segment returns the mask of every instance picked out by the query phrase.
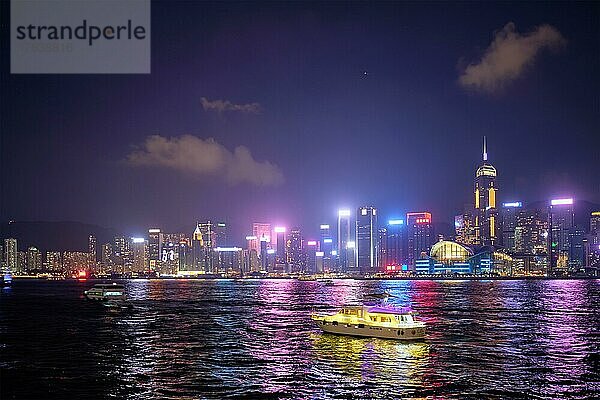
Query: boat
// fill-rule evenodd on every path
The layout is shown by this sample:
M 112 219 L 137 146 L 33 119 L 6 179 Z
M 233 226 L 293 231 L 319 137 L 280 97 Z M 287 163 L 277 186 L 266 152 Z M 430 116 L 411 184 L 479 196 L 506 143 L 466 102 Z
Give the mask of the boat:
M 425 339 L 426 324 L 416 319 L 417 313 L 409 307 L 399 307 L 385 303 L 366 303 L 360 306 L 348 306 L 341 309 L 335 314 L 328 315 L 312 314 L 311 318 L 323 332 L 345 335 L 405 340 Z
M 327 278 L 318 278 L 317 281 L 325 286 L 334 286 L 334 282 L 333 279 Z
M 11 271 L 5 271 L 2 275 L 2 279 L 3 287 L 7 287 L 12 285 L 12 274 L 9 272 Z
M 93 287 L 83 293 L 87 299 L 99 301 L 114 301 L 125 300 L 126 298 L 123 285 L 115 283 L 110 284 L 95 284 Z

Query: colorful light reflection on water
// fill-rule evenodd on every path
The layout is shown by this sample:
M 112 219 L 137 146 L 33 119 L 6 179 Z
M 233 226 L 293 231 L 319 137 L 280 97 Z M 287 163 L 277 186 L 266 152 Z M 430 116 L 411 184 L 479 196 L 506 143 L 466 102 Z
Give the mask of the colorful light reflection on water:
M 335 280 L 333 287 L 318 282 L 287 280 L 137 280 L 125 282 L 133 310 L 112 310 L 84 300 L 80 294 L 94 282 L 15 281 L 13 289 L 0 293 L 0 398 L 180 398 L 321 398 L 488 397 L 591 398 L 600 396 L 600 334 L 600 282 L 596 280 L 556 281 L 373 281 Z M 310 311 L 334 311 L 344 304 L 360 304 L 371 293 L 384 291 L 394 295 L 389 302 L 414 307 L 429 324 L 427 341 L 410 343 L 372 338 L 355 338 L 321 333 L 309 320 Z

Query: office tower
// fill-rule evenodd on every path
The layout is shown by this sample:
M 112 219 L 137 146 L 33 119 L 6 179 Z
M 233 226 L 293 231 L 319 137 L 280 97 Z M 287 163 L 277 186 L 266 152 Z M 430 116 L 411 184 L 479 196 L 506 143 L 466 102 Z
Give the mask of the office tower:
M 269 272 L 268 256 L 268 252 L 271 251 L 269 248 L 268 250 L 269 237 L 264 236 L 260 236 L 260 244 L 259 253 L 261 264 L 261 271 L 265 272 Z M 272 250 L 272 253 L 272 254 L 276 251 Z
M 286 268 L 286 263 L 287 259 L 286 254 L 286 244 L 285 240 L 286 228 L 284 227 L 275 227 L 274 229 L 276 240 L 276 255 L 275 259 L 276 265 L 276 269 L 280 272 L 285 272 Z
M 148 251 L 149 267 L 150 271 L 159 271 L 161 266 L 162 244 L 163 235 L 159 228 L 152 228 L 148 230 Z
M 517 248 L 515 239 L 515 235 L 517 227 L 522 225 L 520 223 L 524 216 L 524 212 L 522 208 L 522 202 L 507 202 L 502 204 L 501 214 L 502 240 L 502 246 L 509 252 L 515 253 Z
M 382 227 L 378 229 L 377 241 L 377 245 L 378 257 L 377 255 L 378 263 L 378 271 L 385 271 L 388 264 L 388 249 L 387 236 L 388 232 L 387 231 L 387 227 Z
M 5 261 L 4 260 L 4 256 L 3 247 L 1 243 L 0 244 L 0 269 L 4 270 L 3 269 Z
M 317 267 L 316 255 L 319 250 L 318 242 L 314 240 L 308 240 L 306 243 L 306 272 L 310 274 L 320 273 L 324 272 L 323 269 L 319 271 Z
M 22 271 L 19 273 L 23 274 L 27 274 L 28 272 L 27 256 L 28 256 L 27 252 L 23 251 L 18 251 L 17 254 L 17 263 L 16 270 L 18 271 Z
M 250 250 L 255 250 L 259 256 L 262 256 L 261 247 L 262 249 L 262 242 L 266 242 L 267 244 L 271 242 L 271 224 L 265 223 L 253 223 L 252 228 L 252 236 L 256 238 L 250 240 L 249 247 Z M 268 248 L 268 246 L 264 249 Z
M 205 254 L 205 247 L 204 238 L 200 228 L 200 224 L 197 224 L 192 236 L 192 248 L 193 260 L 191 270 L 198 271 L 205 270 L 204 256 Z
M 555 199 L 551 201 L 548 211 L 548 223 L 549 227 L 548 236 L 549 274 L 554 275 L 560 275 L 568 273 L 570 248 L 571 247 L 570 234 L 575 224 L 573 203 L 573 199 L 568 198 L 566 199 Z
M 113 271 L 113 256 L 112 245 L 109 243 L 105 243 L 101 245 L 101 260 L 102 268 L 105 273 L 112 273 L 117 271 Z
M 42 272 L 42 259 L 41 252 L 37 248 L 32 246 L 28 248 L 27 255 L 27 268 L 30 273 L 38 273 Z
M 368 206 L 358 208 L 356 218 L 356 238 L 357 260 L 357 268 L 361 274 L 372 274 L 378 272 L 379 263 L 378 262 L 378 251 L 377 247 L 378 237 L 377 208 Z
M 409 212 L 406 219 L 407 223 L 407 232 L 408 252 L 407 257 L 408 265 L 411 270 L 414 270 L 416 260 L 427 257 L 431 248 L 433 239 L 432 216 L 430 212 Z
M 61 252 L 46 252 L 46 267 L 47 271 L 53 274 L 59 274 L 63 273 L 63 268 L 61 256 Z
M 407 264 L 407 230 L 405 222 L 403 219 L 393 219 L 388 221 L 387 229 L 386 262 L 386 266 L 389 265 L 401 266 Z
M 488 161 L 486 139 L 484 136 L 483 149 L 483 163 L 477 170 L 476 174 L 474 195 L 475 199 L 475 228 L 476 244 L 487 245 L 496 245 L 498 240 L 499 227 L 496 207 L 497 187 L 496 181 L 497 171 Z
M 120 274 L 131 274 L 132 259 L 131 261 L 130 241 L 122 236 L 117 236 L 114 238 L 113 259 L 114 264 L 116 272 Z
M 341 272 L 345 272 L 350 268 L 350 264 L 354 265 L 354 257 L 349 257 L 348 246 L 348 242 L 351 241 L 351 227 L 350 223 L 351 211 L 346 209 L 338 210 L 337 243 L 337 249 L 339 260 L 339 267 Z M 351 254 L 354 254 L 353 249 Z
M 456 242 L 467 245 L 473 245 L 478 243 L 478 239 L 476 235 L 475 225 L 476 213 L 473 204 L 465 204 L 462 214 L 455 216 L 455 228 Z
M 330 224 L 320 224 L 320 240 L 321 250 L 324 254 L 323 259 L 323 270 L 332 270 L 334 266 L 334 262 L 335 256 L 331 253 L 335 251 L 334 247 L 333 238 L 331 233 Z
M 304 272 L 305 268 L 305 263 L 303 258 L 302 235 L 300 230 L 298 227 L 290 228 L 290 232 L 287 238 L 286 245 L 287 262 L 290 266 L 290 271 L 295 273 L 298 272 Z
M 18 269 L 18 255 L 17 257 L 18 251 L 17 240 L 13 238 L 7 238 L 4 242 L 4 267 L 9 270 L 16 274 L 21 274 L 26 272 Z
M 230 245 L 229 240 L 228 225 L 224 222 L 217 222 L 214 227 L 215 235 L 215 243 L 214 247 L 226 247 Z
M 93 269 L 92 270 L 96 267 L 97 261 L 97 241 L 95 236 L 93 235 L 89 235 L 88 240 L 88 249 L 89 257 L 90 269 Z
M 148 270 L 147 241 L 143 238 L 132 238 L 131 243 L 132 254 L 133 256 L 132 273 L 140 275 L 141 274 L 146 274 L 149 272 Z
M 581 227 L 577 226 L 573 226 L 569 231 L 569 271 L 574 272 L 585 266 L 585 253 L 584 249 L 585 237 L 585 231 Z
M 591 245 L 599 245 L 595 247 L 598 248 L 600 245 L 600 211 L 595 211 L 591 213 L 590 220 L 590 227 Z

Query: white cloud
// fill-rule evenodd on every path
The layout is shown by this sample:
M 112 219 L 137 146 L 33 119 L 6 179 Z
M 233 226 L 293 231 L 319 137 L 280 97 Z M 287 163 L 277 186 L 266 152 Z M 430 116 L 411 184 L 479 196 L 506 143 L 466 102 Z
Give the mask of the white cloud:
M 140 149 L 133 150 L 125 159 L 130 165 L 139 166 L 165 167 L 199 176 L 204 175 L 219 176 L 231 184 L 248 183 L 260 186 L 268 186 L 281 184 L 284 180 L 283 174 L 278 166 L 268 161 L 255 161 L 249 149 L 243 146 L 237 146 L 232 152 L 212 138 L 204 140 L 195 136 L 189 135 L 168 138 L 158 135 L 148 136 Z
M 477 91 L 492 93 L 502 89 L 506 85 L 520 76 L 526 68 L 534 63 L 536 57 L 540 51 L 546 48 L 554 50 L 560 49 L 566 45 L 566 41 L 559 31 L 549 25 L 543 25 L 536 28 L 533 32 L 521 35 L 516 31 L 514 23 L 510 22 L 496 33 L 493 41 L 479 62 L 473 63 L 466 67 L 459 78 L 459 82 L 463 87 Z
M 228 111 L 257 114 L 261 112 L 262 108 L 259 103 L 235 104 L 227 100 L 209 100 L 203 96 L 201 99 L 202 106 L 205 111 L 215 111 L 219 113 L 227 112 Z

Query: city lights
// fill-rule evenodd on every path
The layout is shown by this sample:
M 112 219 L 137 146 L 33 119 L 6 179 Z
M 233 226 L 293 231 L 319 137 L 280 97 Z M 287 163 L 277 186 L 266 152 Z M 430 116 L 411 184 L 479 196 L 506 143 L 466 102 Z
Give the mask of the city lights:
M 327 238 L 322 240 L 324 241 L 322 242 L 327 243 L 331 243 L 334 241 L 330 238 Z
M 330 229 L 330 225 L 326 224 L 321 224 L 320 227 L 321 230 L 325 230 Z
M 351 211 L 348 209 L 340 209 L 338 212 L 338 216 L 341 217 L 350 217 L 351 215 Z
M 286 232 L 286 228 L 284 227 L 275 227 L 274 230 L 275 233 L 284 233 Z
M 522 202 L 518 201 L 520 202 L 509 202 L 503 203 L 503 207 L 508 208 L 518 208 L 522 207 Z
M 559 205 L 572 205 L 573 203 L 573 199 L 571 198 L 563 198 L 559 199 L 555 199 L 551 200 L 551 204 L 552 206 Z
M 317 245 L 317 241 L 313 240 L 309 240 L 311 241 L 307 241 L 307 245 L 310 246 L 315 246 Z
M 391 219 L 393 220 L 389 220 L 388 223 L 390 225 L 402 225 L 404 224 L 404 220 L 402 219 Z
M 135 243 L 144 243 L 146 239 L 138 237 L 134 237 L 133 239 L 132 237 L 132 242 Z
M 346 248 L 349 249 L 354 249 L 355 247 L 355 242 L 353 241 L 348 241 L 347 244 Z

